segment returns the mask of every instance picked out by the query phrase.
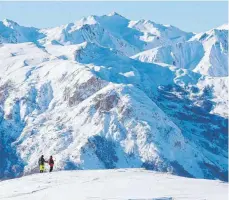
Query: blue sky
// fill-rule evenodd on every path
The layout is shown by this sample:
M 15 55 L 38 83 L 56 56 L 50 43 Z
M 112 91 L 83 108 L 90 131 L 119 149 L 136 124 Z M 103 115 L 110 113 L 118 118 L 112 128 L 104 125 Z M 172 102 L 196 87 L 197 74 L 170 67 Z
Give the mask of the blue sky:
M 145 19 L 149 19 L 155 22 L 165 24 L 170 24 L 178 27 L 186 31 L 201 32 L 221 25 L 228 22 L 228 7 L 227 2 L 183 2 L 179 1 L 175 2 L 166 2 L 163 1 L 159 2 L 0 2 L 0 20 L 7 18 L 15 21 L 24 26 L 34 26 L 40 28 L 51 27 L 76 21 L 85 16 L 92 15 L 101 15 L 110 13 L 114 11 L 132 20 Z

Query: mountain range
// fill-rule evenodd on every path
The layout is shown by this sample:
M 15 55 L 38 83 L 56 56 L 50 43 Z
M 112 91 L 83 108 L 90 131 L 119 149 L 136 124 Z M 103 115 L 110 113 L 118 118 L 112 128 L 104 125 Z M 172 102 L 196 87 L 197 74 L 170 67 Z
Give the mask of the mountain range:
M 54 155 L 57 170 L 84 169 L 140 168 L 171 173 L 182 176 L 212 179 L 228 180 L 228 25 L 226 24 L 203 33 L 185 32 L 173 26 L 160 24 L 147 20 L 132 21 L 116 13 L 101 16 L 89 16 L 78 21 L 57 27 L 41 29 L 22 26 L 13 21 L 7 19 L 0 22 L 0 168 L 0 178 L 8 178 L 38 172 L 38 159 L 43 153 L 46 157 Z

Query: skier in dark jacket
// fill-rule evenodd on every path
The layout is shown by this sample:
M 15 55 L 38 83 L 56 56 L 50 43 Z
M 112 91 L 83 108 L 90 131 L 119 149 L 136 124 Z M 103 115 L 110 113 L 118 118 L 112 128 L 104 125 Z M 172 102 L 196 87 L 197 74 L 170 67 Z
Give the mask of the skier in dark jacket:
M 49 165 L 50 165 L 50 169 L 49 172 L 52 172 L 54 164 L 54 161 L 51 155 L 48 161 Z
M 40 173 L 43 173 L 44 171 L 44 163 L 48 161 L 45 161 L 44 156 L 43 154 L 39 159 L 39 160 L 38 164 L 39 162 Z

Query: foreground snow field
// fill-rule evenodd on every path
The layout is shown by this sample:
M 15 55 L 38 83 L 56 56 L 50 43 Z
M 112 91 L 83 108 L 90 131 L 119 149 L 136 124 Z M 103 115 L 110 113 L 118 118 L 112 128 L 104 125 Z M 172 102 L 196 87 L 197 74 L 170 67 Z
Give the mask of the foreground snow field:
M 227 200 L 228 184 L 217 180 L 194 179 L 181 177 L 168 174 L 164 174 L 156 172 L 148 171 L 141 169 L 121 169 L 119 170 L 103 170 L 69 171 L 55 172 L 51 174 L 47 173 L 41 174 L 36 174 L 19 178 L 0 182 L 0 199 L 25 200 L 40 200 L 47 199 L 64 200 L 62 199 L 71 200 L 97 199 L 130 200 L 206 200 Z

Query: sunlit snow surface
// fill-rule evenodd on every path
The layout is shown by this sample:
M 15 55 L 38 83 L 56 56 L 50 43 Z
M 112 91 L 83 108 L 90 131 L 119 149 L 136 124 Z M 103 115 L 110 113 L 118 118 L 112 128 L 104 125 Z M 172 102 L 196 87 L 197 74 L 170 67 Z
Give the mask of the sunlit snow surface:
M 185 178 L 176 176 L 137 169 L 123 169 L 121 170 L 117 170 L 75 171 L 55 172 L 51 174 L 47 173 L 41 174 L 36 174 L 16 179 L 0 182 L 0 199 L 5 200 L 9 199 L 16 200 L 39 200 L 50 199 L 61 200 L 65 199 L 70 200 L 89 200 L 93 199 L 100 200 L 176 200 L 227 200 L 228 184 L 218 181 Z
M 43 153 L 47 159 L 52 154 L 56 160 L 55 168 L 59 170 L 80 169 L 95 169 L 141 167 L 153 170 L 167 172 L 188 177 L 228 180 L 228 97 L 228 77 L 224 67 L 228 59 L 220 55 L 227 52 L 225 27 L 218 28 L 205 34 L 196 35 L 182 31 L 172 26 L 166 26 L 145 20 L 129 21 L 117 13 L 105 16 L 91 16 L 74 23 L 50 29 L 39 29 L 23 27 L 9 20 L 5 20 L 0 23 L 0 87 L 0 178 L 4 178 L 36 173 L 38 159 Z M 138 59 L 135 54 L 149 52 L 155 53 L 155 49 L 161 52 L 159 62 L 155 63 Z M 171 52 L 176 53 L 176 57 L 179 61 L 179 65 L 172 62 Z M 205 50 L 209 49 L 205 44 L 210 46 L 216 54 L 206 54 Z M 212 62 L 211 57 L 217 58 Z M 214 64 L 210 66 L 203 63 Z

